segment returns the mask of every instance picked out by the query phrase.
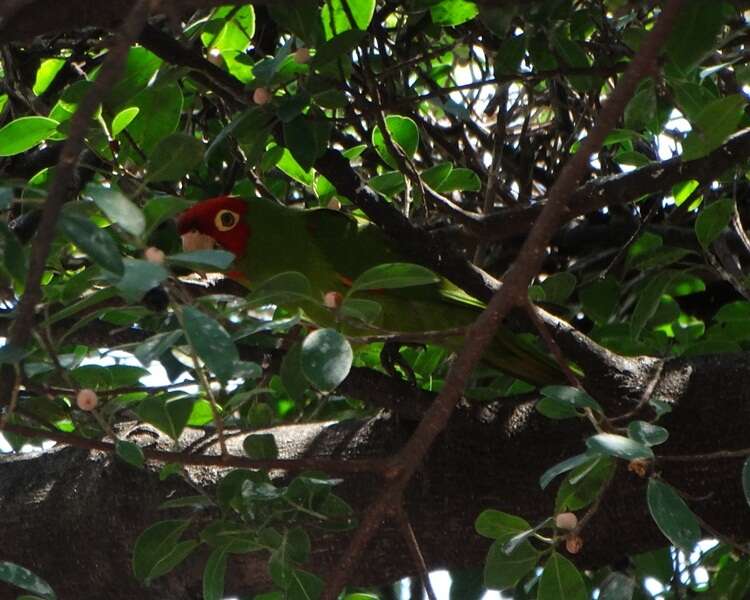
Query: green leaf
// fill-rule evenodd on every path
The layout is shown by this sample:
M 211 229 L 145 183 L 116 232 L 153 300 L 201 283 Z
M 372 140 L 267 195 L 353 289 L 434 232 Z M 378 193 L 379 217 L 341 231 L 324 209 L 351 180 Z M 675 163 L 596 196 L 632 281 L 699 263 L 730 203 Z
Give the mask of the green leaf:
M 561 31 L 557 31 L 552 37 L 553 46 L 558 57 L 569 67 L 583 69 L 590 67 L 590 60 L 588 56 L 581 46 L 575 41 L 563 35 Z M 600 80 L 596 77 L 583 75 L 569 75 L 568 78 L 575 89 L 579 91 L 594 91 L 598 88 Z
M 579 290 L 579 297 L 582 303 L 583 310 L 586 315 L 598 324 L 602 324 L 607 322 L 614 311 L 620 299 L 620 285 L 614 277 L 608 276 L 606 278 L 595 281 Z
M 441 183 L 446 179 L 453 169 L 453 165 L 449 163 L 442 163 L 424 170 L 420 175 L 425 184 L 434 189 L 437 190 Z
M 36 73 L 35 81 L 32 90 L 35 95 L 39 96 L 45 92 L 65 63 L 65 59 L 55 58 L 50 58 L 42 61 Z
M 224 597 L 224 581 L 227 564 L 227 550 L 224 546 L 213 550 L 206 563 L 203 574 L 203 600 L 222 600 Z
M 141 419 L 151 424 L 174 440 L 178 439 L 188 422 L 193 408 L 193 398 L 185 397 L 171 399 L 166 396 L 149 396 L 139 406 L 137 412 Z
M 120 295 L 127 301 L 132 303 L 140 300 L 146 292 L 161 284 L 168 276 L 167 270 L 162 266 L 145 260 L 126 258 L 124 261 L 124 272 L 121 278 L 114 283 Z
M 216 269 L 214 270 L 223 271 L 229 268 L 235 258 L 233 253 L 222 250 L 210 250 L 198 250 L 174 254 L 167 257 L 167 261 L 171 264 L 181 265 L 192 269 L 199 270 Z
M 641 292 L 631 317 L 630 328 L 631 335 L 637 339 L 648 322 L 655 314 L 658 308 L 664 293 L 671 283 L 673 275 L 673 273 L 668 271 L 663 271 L 652 276 Z
M 704 156 L 721 145 L 730 135 L 736 132 L 743 117 L 746 101 L 742 95 L 732 95 L 715 100 L 704 106 L 692 123 L 693 129 L 683 143 L 683 150 L 682 159 L 686 161 L 693 160 Z
M 165 221 L 191 207 L 193 203 L 182 198 L 171 196 L 158 196 L 148 201 L 143 208 L 143 212 L 147 223 L 144 237 L 151 235 L 158 226 Z
M 192 306 L 187 306 L 183 312 L 183 324 L 188 341 L 198 355 L 205 363 L 208 369 L 212 371 L 221 380 L 226 382 L 233 376 L 235 363 L 240 359 L 235 345 L 227 331 L 215 320 Z
M 315 133 L 308 118 L 303 115 L 299 115 L 291 121 L 283 124 L 284 141 L 291 154 L 303 170 L 310 171 L 321 149 L 316 143 Z
M 624 123 L 626 128 L 636 131 L 641 131 L 647 128 L 648 125 L 654 121 L 657 115 L 657 103 L 656 88 L 653 80 L 649 79 L 641 84 L 638 91 L 631 99 L 625 109 L 624 114 Z
M 102 267 L 118 275 L 123 275 L 125 269 L 118 246 L 110 234 L 104 229 L 98 227 L 86 217 L 71 213 L 63 213 L 59 221 L 60 228 L 67 237 L 71 241 Z
M 394 196 L 402 192 L 405 188 L 405 179 L 403 174 L 399 171 L 389 171 L 370 178 L 368 183 L 371 188 L 377 192 L 387 197 Z
M 371 268 L 362 273 L 352 284 L 349 294 L 365 290 L 394 289 L 439 283 L 439 277 L 428 269 L 419 265 L 410 263 L 385 263 Z
M 304 274 L 294 271 L 286 271 L 278 274 L 260 283 L 247 298 L 248 306 L 260 306 L 272 304 L 280 304 L 293 303 L 311 298 L 312 290 L 310 282 Z
M 701 533 L 697 520 L 684 501 L 672 487 L 652 477 L 648 482 L 647 495 L 647 503 L 652 517 L 659 528 L 672 545 L 676 546 L 688 553 L 693 551 L 695 544 L 699 541 Z
M 587 588 L 580 573 L 569 560 L 557 552 L 553 552 L 545 563 L 538 587 L 537 600 L 586 600 L 588 596 Z
M 620 458 L 627 460 L 644 459 L 654 459 L 653 451 L 647 446 L 626 437 L 614 434 L 606 433 L 602 433 L 589 437 L 586 441 L 586 445 L 591 451 Z
M 575 275 L 567 272 L 560 272 L 547 277 L 540 285 L 544 292 L 544 301 L 563 305 L 573 292 L 577 282 Z
M 156 146 L 175 131 L 180 121 L 183 105 L 183 94 L 177 82 L 166 80 L 144 89 L 137 94 L 130 100 L 126 102 L 125 106 L 135 106 L 139 108 L 138 118 L 132 121 L 128 127 L 128 131 L 134 140 L 149 157 Z M 141 163 L 141 158 L 133 153 L 132 157 Z
M 456 26 L 464 23 L 472 19 L 479 13 L 479 9 L 474 2 L 467 0 L 443 0 L 430 8 L 431 17 L 433 22 L 437 25 L 446 26 Z
M 245 453 L 249 458 L 257 460 L 266 459 L 274 459 L 278 458 L 278 449 L 275 438 L 273 434 L 252 434 L 247 436 L 243 442 L 243 449 Z
M 187 508 L 200 509 L 214 506 L 214 502 L 209 497 L 202 495 L 196 495 L 192 496 L 186 496 L 174 498 L 161 503 L 159 506 L 159 510 L 168 510 L 178 508 Z
M 417 149 L 419 141 L 419 131 L 416 124 L 411 118 L 394 115 L 385 117 L 386 127 L 394 144 L 399 146 L 407 158 L 412 158 Z M 379 126 L 377 126 L 373 129 L 372 138 L 372 142 L 379 156 L 393 169 L 398 169 L 398 163 L 387 148 L 384 138 Z
M 332 391 L 345 379 L 349 372 L 353 361 L 353 352 L 350 344 L 341 334 L 332 329 L 319 329 L 309 334 L 302 343 L 300 361 L 302 371 L 309 381 L 318 389 L 322 391 Z
M 564 460 L 554 465 L 545 471 L 540 478 L 539 484 L 542 489 L 545 489 L 553 479 L 559 475 L 591 461 L 593 457 L 589 454 L 579 454 Z
M 611 479 L 615 468 L 615 463 L 611 458 L 604 456 L 598 456 L 574 469 L 563 481 L 556 495 L 555 508 L 556 512 L 571 511 L 576 511 L 589 505 L 596 499 L 606 483 Z
M 695 222 L 695 231 L 699 242 L 704 249 L 708 249 L 712 242 L 716 240 L 721 233 L 728 225 L 734 213 L 734 201 L 728 198 L 724 198 L 716 201 L 702 209 Z
M 491 509 L 486 509 L 477 518 L 475 522 L 475 530 L 482 536 L 498 540 L 502 543 L 508 542 L 511 538 L 531 528 L 530 524 L 522 518 L 511 514 Z
M 664 428 L 645 421 L 635 421 L 628 424 L 628 436 L 632 439 L 642 444 L 649 446 L 654 446 L 665 442 L 668 438 L 668 431 Z
M 320 13 L 320 18 L 325 36 L 325 40 L 329 40 L 336 35 L 348 30 L 356 28 L 362 30 L 367 30 L 373 15 L 376 2 L 373 0 L 331 0 L 325 3 Z M 350 22 L 349 13 L 353 17 L 354 23 Z M 348 5 L 348 10 L 343 6 L 344 1 Z
M 275 116 L 268 106 L 255 106 L 235 116 L 230 123 L 215 136 L 206 151 L 205 157 L 207 161 L 222 144 L 232 135 L 236 138 L 245 155 L 249 165 L 255 165 L 260 159 L 265 148 L 268 135 L 275 120 Z
M 2 265 L 15 282 L 22 284 L 25 282 L 28 265 L 27 257 L 23 247 L 15 234 L 8 227 L 5 223 L 0 223 L 0 250 L 2 253 Z
M 363 41 L 367 33 L 358 29 L 354 29 L 345 31 L 318 45 L 315 56 L 311 59 L 311 65 L 317 69 L 341 57 L 345 58 L 349 56 L 354 49 Z
M 121 111 L 113 118 L 111 126 L 111 134 L 113 138 L 116 138 L 136 117 L 140 111 L 139 107 L 127 107 Z
M 204 146 L 202 142 L 192 135 L 178 132 L 164 137 L 154 148 L 150 155 L 146 166 L 147 172 L 146 181 L 150 182 L 159 181 L 177 181 L 197 166 L 202 161 L 204 153 Z
M 449 174 L 441 181 L 435 189 L 439 192 L 444 193 L 448 193 L 454 191 L 472 191 L 476 192 L 481 190 L 481 181 L 478 176 L 473 170 L 465 168 L 453 168 Z
M 516 547 L 509 555 L 503 551 L 503 542 L 495 541 L 491 546 L 485 562 L 484 575 L 484 583 L 487 588 L 502 590 L 513 586 L 536 567 L 540 554 L 529 542 L 525 541 Z
M 194 540 L 179 542 L 180 537 L 190 524 L 190 520 L 168 520 L 156 523 L 145 530 L 137 539 L 134 547 L 132 564 L 135 577 L 145 583 L 170 571 L 186 558 L 199 544 Z
M 51 587 L 44 580 L 25 568 L 12 562 L 4 561 L 0 561 L 0 580 L 35 594 L 47 600 L 55 600 L 56 595 Z
M 306 391 L 310 388 L 310 383 L 303 373 L 301 363 L 301 344 L 295 344 L 287 353 L 282 361 L 280 372 L 281 380 L 285 390 L 294 401 L 299 402 L 303 402 Z
M 590 396 L 583 390 L 571 386 L 555 385 L 545 387 L 540 390 L 541 394 L 550 400 L 561 405 L 572 407 L 578 409 L 584 409 L 588 408 L 600 414 L 604 414 L 602 407 Z
M 48 137 L 56 130 L 58 124 L 57 120 L 39 116 L 27 116 L 13 120 L 0 129 L 0 157 L 19 154 L 35 146 Z
M 608 574 L 600 586 L 600 591 L 599 600 L 632 600 L 636 586 L 636 582 L 635 578 L 620 572 L 615 571 Z
M 162 354 L 177 344 L 182 337 L 183 334 L 181 330 L 172 331 L 159 333 L 152 336 L 137 346 L 133 352 L 136 358 L 147 368 L 153 360 L 157 360 Z
M 689 0 L 682 8 L 666 44 L 666 53 L 670 60 L 682 69 L 688 71 L 698 65 L 702 60 L 715 46 L 725 18 L 725 14 L 721 7 L 722 3 L 706 2 L 702 0 Z
M 280 170 L 293 179 L 306 186 L 312 186 L 314 182 L 314 179 L 312 171 L 308 169 L 304 169 L 295 159 L 291 153 L 287 148 L 283 148 L 282 154 L 276 165 Z
M 144 466 L 145 458 L 142 449 L 135 443 L 123 440 L 118 440 L 115 447 L 117 456 L 126 462 L 134 466 L 141 468 Z
M 144 232 L 146 223 L 143 213 L 138 206 L 117 189 L 98 186 L 88 186 L 85 191 L 86 195 L 90 196 L 106 216 L 113 222 L 132 235 L 139 236 Z

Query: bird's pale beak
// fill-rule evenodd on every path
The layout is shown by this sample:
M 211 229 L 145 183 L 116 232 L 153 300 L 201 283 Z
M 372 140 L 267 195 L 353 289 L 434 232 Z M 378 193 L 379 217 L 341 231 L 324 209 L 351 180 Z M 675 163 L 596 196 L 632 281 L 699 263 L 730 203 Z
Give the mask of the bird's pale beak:
M 196 231 L 190 231 L 181 235 L 182 245 L 183 251 L 187 252 L 199 250 L 214 249 L 216 242 L 212 237 Z

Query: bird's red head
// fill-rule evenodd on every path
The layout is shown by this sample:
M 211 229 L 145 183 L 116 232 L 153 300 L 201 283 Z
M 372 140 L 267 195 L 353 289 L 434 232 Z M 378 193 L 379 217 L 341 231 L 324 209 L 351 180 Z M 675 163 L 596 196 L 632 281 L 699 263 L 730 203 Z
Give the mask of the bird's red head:
M 191 207 L 180 216 L 178 222 L 178 232 L 183 236 L 192 232 L 196 232 L 212 238 L 218 245 L 240 257 L 244 254 L 250 232 L 250 228 L 244 217 L 248 207 L 247 203 L 240 198 L 223 196 L 202 201 Z

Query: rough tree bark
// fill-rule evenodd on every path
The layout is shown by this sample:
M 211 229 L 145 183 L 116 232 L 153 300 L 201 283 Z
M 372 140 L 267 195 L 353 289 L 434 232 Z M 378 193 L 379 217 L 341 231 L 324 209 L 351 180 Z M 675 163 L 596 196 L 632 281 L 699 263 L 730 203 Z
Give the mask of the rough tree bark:
M 14 458 L 0 463 L 0 510 L 4 517 L 0 538 L 1 558 L 23 564 L 47 579 L 61 597 L 156 598 L 192 598 L 198 596 L 205 555 L 199 552 L 171 574 L 145 589 L 132 576 L 129 560 L 136 536 L 151 523 L 165 518 L 184 517 L 186 512 L 157 511 L 158 504 L 174 495 L 195 493 L 182 483 L 160 482 L 153 468 L 145 473 L 116 462 L 102 453 L 67 449 Z M 444 434 L 407 492 L 407 509 L 430 568 L 456 568 L 481 565 L 489 543 L 473 532 L 473 521 L 482 509 L 493 508 L 519 514 L 533 522 L 551 515 L 555 488 L 542 492 L 537 477 L 552 464 L 582 451 L 586 425 L 565 421 L 551 421 L 539 415 L 530 404 L 512 405 L 508 403 L 483 408 L 463 407 Z M 750 402 L 741 376 L 750 368 L 750 358 L 744 354 L 669 360 L 664 365 L 654 394 L 673 405 L 673 411 L 660 421 L 670 432 L 670 438 L 660 449 L 665 458 L 654 465 L 664 478 L 687 496 L 692 509 L 710 526 L 739 540 L 750 536 L 750 519 L 740 484 L 741 458 L 673 458 L 745 448 L 747 442 L 746 429 Z M 590 525 L 583 531 L 584 547 L 578 563 L 589 568 L 613 563 L 630 554 L 665 546 L 666 541 L 651 520 L 645 502 L 645 481 L 627 470 L 623 463 Z M 274 430 L 284 457 L 321 456 L 336 458 L 386 456 L 402 444 L 414 423 L 383 414 L 367 422 L 280 427 Z M 416 571 L 397 532 L 389 526 L 370 548 L 354 579 L 361 584 L 387 582 Z M 603 392 L 612 411 L 632 407 L 653 372 L 654 360 L 628 359 Z M 268 580 L 264 556 L 246 555 L 231 558 L 227 593 L 257 593 Z M 311 568 L 324 577 L 346 546 L 347 534 L 327 535 L 315 539 Z M 366 505 L 381 484 L 375 476 L 346 476 L 338 492 L 359 509 Z M 196 480 L 209 486 L 221 475 L 218 469 L 191 469 Z

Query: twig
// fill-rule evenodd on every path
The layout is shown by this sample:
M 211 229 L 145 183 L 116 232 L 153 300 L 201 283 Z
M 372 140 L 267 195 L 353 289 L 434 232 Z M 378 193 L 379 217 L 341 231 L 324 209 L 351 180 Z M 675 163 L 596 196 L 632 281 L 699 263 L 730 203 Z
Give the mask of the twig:
M 416 567 L 418 568 L 420 578 L 429 600 L 438 600 L 430 582 L 428 569 L 409 519 L 403 506 L 399 506 L 395 511 L 395 517 L 399 525 L 400 529 Z

